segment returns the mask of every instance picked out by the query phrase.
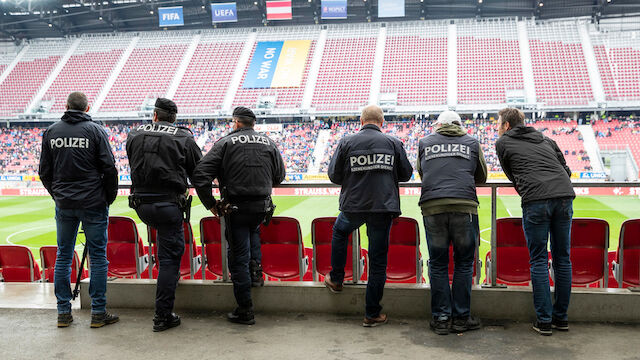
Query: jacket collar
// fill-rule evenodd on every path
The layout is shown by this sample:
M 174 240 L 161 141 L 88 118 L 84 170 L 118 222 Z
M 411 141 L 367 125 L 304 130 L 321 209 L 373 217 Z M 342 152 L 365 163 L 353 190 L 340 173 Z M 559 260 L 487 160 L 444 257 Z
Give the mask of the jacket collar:
M 242 127 L 244 128 L 239 128 L 229 133 L 229 135 L 237 133 L 243 131 L 254 130 L 254 128 L 252 127 Z
M 374 124 L 367 124 L 363 126 L 362 126 L 360 130 L 361 131 L 367 129 L 375 130 L 376 131 L 381 132 L 381 128 Z

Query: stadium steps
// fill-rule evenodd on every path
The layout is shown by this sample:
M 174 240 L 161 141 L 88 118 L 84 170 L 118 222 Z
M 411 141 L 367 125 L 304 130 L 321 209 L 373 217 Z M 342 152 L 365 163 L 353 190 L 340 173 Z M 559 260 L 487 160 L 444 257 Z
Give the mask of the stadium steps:
M 314 51 L 314 55 L 311 63 L 302 102 L 302 109 L 308 110 L 311 106 L 316 85 L 321 64 L 328 33 L 327 29 L 323 29 L 320 33 L 316 43 L 316 47 Z
M 583 23 L 577 26 L 585 58 L 585 61 L 595 101 L 599 103 L 605 101 L 605 98 L 603 85 L 596 61 L 596 58 L 590 37 L 588 31 L 587 24 Z
M 328 141 L 331 131 L 328 129 L 324 129 L 319 131 L 316 142 L 314 146 L 314 150 L 313 154 L 314 162 L 309 165 L 307 172 L 307 174 L 312 175 L 318 175 L 319 171 L 323 159 L 327 149 Z
M 140 38 L 136 36 L 131 39 L 131 41 L 128 46 L 113 70 L 110 76 L 95 101 L 90 112 L 92 114 L 96 113 L 100 109 L 109 92 L 117 79 L 128 59 L 135 48 Z
M 526 102 L 531 104 L 536 103 L 536 96 L 534 79 L 531 56 L 531 52 L 529 46 L 529 41 L 526 28 L 526 23 L 523 21 L 517 21 L 517 28 L 521 62 L 523 78 L 524 87 L 526 98 Z
M 583 144 L 586 151 L 590 159 L 591 166 L 594 172 L 602 172 L 605 170 L 603 165 L 599 147 L 595 137 L 595 134 L 591 125 L 579 125 L 578 128 L 583 138 Z
M 245 42 L 244 47 L 240 56 L 232 78 L 223 102 L 222 110 L 231 113 L 233 101 L 235 99 L 237 91 L 241 83 L 245 68 L 248 65 L 257 36 L 257 32 L 251 32 L 248 36 Z
M 447 54 L 447 103 L 450 108 L 455 108 L 458 102 L 457 96 L 458 92 L 457 85 L 457 31 L 456 24 L 448 24 L 448 31 Z
M 373 66 L 370 91 L 369 98 L 369 104 L 376 104 L 377 106 L 381 87 L 381 82 L 384 58 L 385 57 L 385 53 L 387 29 L 386 26 L 381 26 L 379 30 L 375 52 L 375 56 Z

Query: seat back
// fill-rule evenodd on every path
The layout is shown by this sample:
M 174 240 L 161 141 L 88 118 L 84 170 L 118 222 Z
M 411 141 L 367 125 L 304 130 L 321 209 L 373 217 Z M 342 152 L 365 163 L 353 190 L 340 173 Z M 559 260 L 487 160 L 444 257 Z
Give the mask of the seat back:
M 448 270 L 449 282 L 452 283 L 455 269 L 454 255 L 453 244 L 450 244 L 449 249 L 449 263 Z M 473 274 L 472 276 L 474 279 L 477 278 L 478 256 L 478 247 L 476 246 L 474 257 L 473 270 Z
M 300 224 L 296 219 L 288 217 L 282 217 L 278 216 L 272 218 L 269 226 L 261 224 L 261 240 L 262 262 L 263 272 L 267 275 L 274 278 L 283 280 L 292 279 L 298 277 L 301 282 L 305 271 L 302 268 L 302 261 L 303 245 Z
M 144 256 L 144 247 L 135 222 L 131 217 L 114 216 L 110 216 L 108 226 L 107 260 L 109 261 L 108 270 L 109 275 L 119 277 L 128 277 L 135 276 L 139 278 L 142 270 L 138 259 Z
M 54 283 L 54 273 L 57 255 L 57 246 L 42 246 L 39 250 L 41 260 L 42 270 L 42 277 L 43 281 Z M 70 277 L 70 282 L 75 283 L 77 279 L 78 271 L 80 267 L 80 260 L 77 252 L 74 249 L 74 254 L 72 264 L 72 271 Z M 86 277 L 83 270 L 82 280 Z
M 314 279 L 318 281 L 316 274 L 324 276 L 331 271 L 331 248 L 333 232 L 333 227 L 337 217 L 322 217 L 313 219 L 311 226 L 311 232 L 313 248 L 313 265 Z M 353 249 L 353 233 L 348 236 L 347 255 L 347 260 L 345 266 L 345 280 L 353 279 L 353 263 L 352 259 Z M 358 243 L 358 253 L 362 252 Z M 359 240 L 359 230 L 355 230 L 357 231 Z
M 640 286 L 640 219 L 630 219 L 623 222 L 621 229 L 618 249 L 616 258 L 616 262 L 622 265 L 622 286 Z
M 404 217 L 398 217 L 393 220 L 390 232 L 387 271 L 387 282 L 415 282 L 420 283 L 422 280 L 421 256 L 419 246 L 419 229 L 417 221 L 415 219 Z
M 606 221 L 601 219 L 579 218 L 573 218 L 571 228 L 571 251 L 570 255 L 572 268 L 572 285 L 584 286 L 601 281 L 604 288 L 608 282 L 607 272 L 608 268 L 608 253 L 609 225 Z
M 41 279 L 40 269 L 37 263 L 35 263 L 34 258 L 31 251 L 28 247 L 20 245 L 0 245 L 0 266 L 2 277 L 4 282 L 33 282 Z
M 183 226 L 185 249 L 181 258 L 180 268 L 180 273 L 181 277 L 195 275 L 195 271 L 192 275 L 192 262 L 194 258 L 198 258 L 197 249 L 193 235 L 191 224 L 188 222 L 183 222 Z M 148 233 L 148 242 L 154 259 L 154 268 L 152 272 L 152 277 L 157 277 L 157 275 L 153 275 L 153 272 L 157 274 L 158 268 L 158 253 L 157 234 L 157 230 L 147 225 Z
M 496 220 L 496 232 L 497 252 L 496 256 L 497 268 L 497 278 L 499 282 L 514 285 L 528 285 L 530 281 L 529 253 L 522 225 L 522 218 L 501 218 Z
M 207 217 L 203 217 L 200 221 L 200 237 L 202 245 L 202 249 L 203 254 L 206 258 L 206 269 L 218 277 L 223 277 L 221 245 L 221 229 L 220 218 L 211 216 Z

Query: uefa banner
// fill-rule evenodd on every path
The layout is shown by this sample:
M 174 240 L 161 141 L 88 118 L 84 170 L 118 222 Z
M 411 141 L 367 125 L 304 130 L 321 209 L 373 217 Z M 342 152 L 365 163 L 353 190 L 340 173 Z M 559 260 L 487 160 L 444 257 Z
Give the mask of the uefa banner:
M 321 0 L 321 19 L 347 19 L 347 0 Z
M 237 22 L 237 11 L 235 2 L 229 2 L 227 3 L 212 3 L 211 5 L 212 23 Z
M 159 24 L 160 27 L 179 26 L 184 26 L 183 6 L 178 6 L 176 7 L 170 7 L 158 8 Z
M 257 44 L 243 84 L 243 88 L 265 88 L 288 87 L 299 87 L 301 84 L 308 55 L 311 44 L 311 40 L 289 40 L 287 41 L 268 41 L 258 42 Z

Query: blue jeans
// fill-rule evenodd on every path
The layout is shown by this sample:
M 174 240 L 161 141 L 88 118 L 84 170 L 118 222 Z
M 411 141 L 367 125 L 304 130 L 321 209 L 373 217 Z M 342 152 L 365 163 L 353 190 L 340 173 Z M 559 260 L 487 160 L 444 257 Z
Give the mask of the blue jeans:
M 341 284 L 344 280 L 346 259 L 347 255 L 348 238 L 351 233 L 366 222 L 367 228 L 367 234 L 369 242 L 369 273 L 366 294 L 366 299 L 365 317 L 370 318 L 375 318 L 379 316 L 382 309 L 380 302 L 382 298 L 386 279 L 387 258 L 389 243 L 389 237 L 393 216 L 389 213 L 347 213 L 341 212 L 338 216 L 333 228 L 331 263 L 332 269 L 329 275 L 334 283 Z
M 256 263 L 261 264 L 261 247 L 260 228 L 259 224 L 256 228 L 250 231 L 250 259 L 255 261 Z
M 249 268 L 249 263 L 252 256 L 253 246 L 255 243 L 252 239 L 252 235 L 259 234 L 256 230 L 264 219 L 265 213 L 242 213 L 234 212 L 225 218 L 228 219 L 227 228 L 228 243 L 229 249 L 228 253 L 229 267 L 233 284 L 235 298 L 237 303 L 241 310 L 252 310 L 253 306 L 251 295 L 251 280 Z
M 71 313 L 71 303 L 72 295 L 70 283 L 71 268 L 79 224 L 82 222 L 90 261 L 90 279 L 89 294 L 91 298 L 92 314 L 104 313 L 106 309 L 106 287 L 108 263 L 106 255 L 108 216 L 108 207 L 85 209 L 63 209 L 56 207 L 57 245 L 57 255 L 54 274 L 54 283 L 58 314 Z
M 429 262 L 428 260 L 431 295 L 431 307 L 432 317 L 437 320 L 447 320 L 451 318 L 467 318 L 470 314 L 473 265 L 478 235 L 478 216 L 466 213 L 442 213 L 423 217 L 429 254 Z M 449 245 L 453 243 L 454 257 L 454 274 L 451 289 L 449 285 L 449 277 L 448 273 L 449 261 Z
M 571 291 L 572 273 L 570 257 L 570 234 L 573 211 L 572 206 L 573 198 L 558 198 L 531 202 L 522 205 L 523 211 L 523 228 L 530 254 L 530 267 L 535 309 L 538 321 L 543 322 L 551 322 L 552 316 L 560 320 L 567 320 L 567 312 L 570 300 Z M 550 233 L 551 249 L 555 279 L 554 303 L 552 306 L 549 280 L 547 242 Z

